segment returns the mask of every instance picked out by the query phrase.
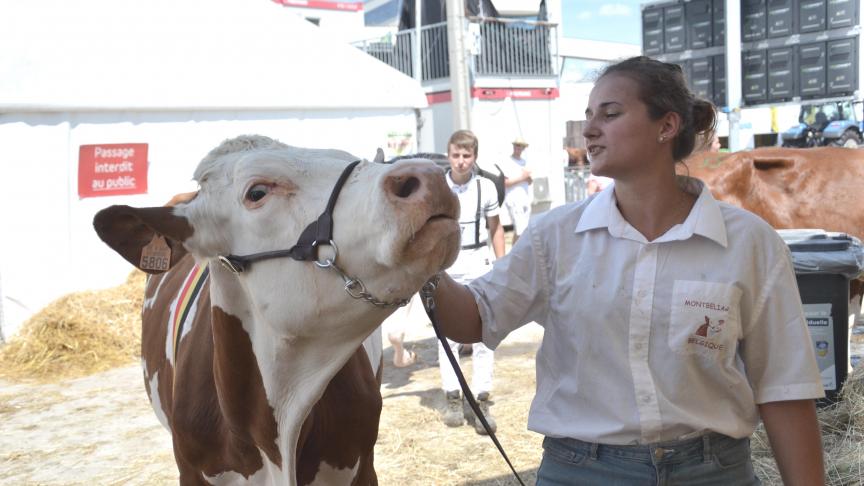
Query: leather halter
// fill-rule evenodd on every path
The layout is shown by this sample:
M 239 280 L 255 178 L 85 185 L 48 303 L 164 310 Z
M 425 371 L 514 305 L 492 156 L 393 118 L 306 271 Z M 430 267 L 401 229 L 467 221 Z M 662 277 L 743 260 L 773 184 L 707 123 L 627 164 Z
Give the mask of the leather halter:
M 232 254 L 217 256 L 220 263 L 234 274 L 239 274 L 249 270 L 253 263 L 274 258 L 289 257 L 298 261 L 312 261 L 321 268 L 332 268 L 343 278 L 346 292 L 355 299 L 362 299 L 378 307 L 402 307 L 408 303 L 409 299 L 400 299 L 390 302 L 378 300 L 367 292 L 364 283 L 357 278 L 349 276 L 337 266 L 335 262 L 338 256 L 338 249 L 333 239 L 333 213 L 335 205 L 342 188 L 353 170 L 361 161 L 356 159 L 344 169 L 333 188 L 325 210 L 318 218 L 304 229 L 295 245 L 289 249 L 263 252 L 240 256 Z M 323 245 L 332 246 L 334 253 L 331 259 L 320 260 L 318 254 L 318 248 Z
M 301 234 L 296 244 L 288 250 L 280 250 L 258 253 L 242 256 L 235 255 L 219 256 L 219 261 L 227 268 L 234 273 L 241 273 L 249 269 L 254 262 L 275 258 L 288 257 L 300 261 L 318 261 L 318 245 L 324 244 L 333 245 L 333 212 L 337 198 L 350 173 L 361 162 L 357 159 L 345 168 L 334 186 L 325 210 L 315 222 L 309 224 Z

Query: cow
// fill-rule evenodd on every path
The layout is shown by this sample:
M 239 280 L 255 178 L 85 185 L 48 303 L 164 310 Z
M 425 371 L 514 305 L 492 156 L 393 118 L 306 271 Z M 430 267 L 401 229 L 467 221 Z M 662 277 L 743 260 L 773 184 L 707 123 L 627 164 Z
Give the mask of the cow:
M 567 164 L 568 167 L 586 167 L 590 164 L 587 155 L 587 150 L 583 148 L 566 147 L 565 150 L 567 154 L 568 159 Z
M 381 338 L 376 359 L 372 362 L 361 344 L 397 306 L 406 303 L 430 276 L 452 264 L 459 250 L 458 201 L 446 184 L 443 171 L 428 161 L 403 161 L 390 165 L 366 161 L 341 151 L 292 147 L 266 137 L 248 135 L 225 141 L 203 159 L 194 174 L 200 190 L 174 199 L 169 206 L 146 208 L 112 206 L 97 213 L 93 224 L 100 238 L 133 265 L 149 273 L 142 315 L 142 364 L 146 391 L 157 417 L 170 432 L 181 484 L 377 485 L 372 456 L 382 404 L 380 392 Z
M 746 209 L 758 215 L 776 229 L 813 228 L 846 233 L 864 241 L 864 151 L 843 148 L 827 147 L 802 149 L 770 147 L 732 153 L 712 152 L 696 152 L 678 166 L 678 172 L 702 180 L 708 186 L 715 198 Z M 850 285 L 850 312 L 861 318 L 861 307 L 864 284 L 861 280 L 851 280 Z

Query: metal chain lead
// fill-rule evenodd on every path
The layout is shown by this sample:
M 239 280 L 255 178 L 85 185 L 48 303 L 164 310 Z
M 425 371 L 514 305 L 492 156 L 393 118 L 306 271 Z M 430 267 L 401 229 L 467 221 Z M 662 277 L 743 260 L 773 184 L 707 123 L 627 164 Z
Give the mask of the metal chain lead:
M 420 294 L 423 301 L 425 307 L 427 311 L 434 309 L 434 300 L 433 296 L 434 292 L 437 288 L 440 278 L 440 274 L 435 274 L 421 287 Z
M 322 268 L 331 268 L 341 276 L 345 284 L 344 289 L 352 298 L 365 301 L 377 307 L 386 308 L 397 308 L 402 307 L 408 304 L 411 299 L 399 299 L 389 302 L 380 300 L 368 293 L 364 283 L 358 278 L 348 276 L 344 271 L 337 266 L 333 260 L 328 259 L 323 262 L 315 262 Z

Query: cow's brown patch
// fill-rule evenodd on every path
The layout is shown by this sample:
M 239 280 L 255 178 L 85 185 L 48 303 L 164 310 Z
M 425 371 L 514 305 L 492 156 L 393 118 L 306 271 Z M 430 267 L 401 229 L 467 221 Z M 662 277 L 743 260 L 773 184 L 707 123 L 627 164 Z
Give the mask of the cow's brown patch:
M 243 328 L 240 319 L 227 313 L 216 305 L 212 309 L 212 323 L 214 343 L 213 373 L 219 390 L 221 407 L 229 428 L 239 441 L 255 445 L 265 453 L 271 462 L 281 467 L 281 457 L 277 443 L 278 431 L 273 409 L 267 399 L 262 377 L 252 346 L 249 334 Z
M 181 476 L 214 476 L 223 472 L 235 472 L 247 478 L 262 468 L 263 464 L 259 450 L 263 450 L 270 460 L 281 467 L 281 457 L 275 442 L 277 431 L 272 409 L 267 404 L 260 373 L 252 355 L 250 338 L 236 317 L 227 314 L 217 307 L 212 307 L 212 328 L 207 321 L 194 326 L 182 341 L 178 356 L 175 390 L 172 399 L 172 416 L 171 425 L 176 459 Z M 205 315 L 210 314 L 209 294 L 201 297 L 206 299 L 207 307 L 203 307 Z M 227 355 L 231 356 L 230 361 L 225 361 Z
M 145 291 L 145 300 L 156 298 L 152 305 L 142 309 L 142 327 L 141 350 L 146 382 L 150 380 L 158 372 L 158 391 L 163 411 L 170 421 L 173 378 L 174 369 L 167 358 L 165 344 L 167 340 L 168 324 L 170 317 L 170 304 L 177 296 L 185 278 L 191 270 L 195 263 L 190 255 L 179 262 L 173 270 L 162 274 L 151 275 L 148 279 Z M 150 395 L 149 383 L 146 383 L 147 391 Z M 201 293 L 207 295 L 207 287 Z M 200 320 L 200 315 L 195 317 Z
M 312 482 L 322 461 L 339 469 L 352 468 L 359 463 L 359 468 L 353 484 L 360 485 L 378 484 L 373 465 L 373 451 L 377 436 L 379 420 L 382 404 L 379 382 L 372 370 L 367 354 L 361 345 L 339 372 L 333 378 L 319 401 L 309 414 L 301 430 L 298 452 L 298 483 L 304 485 Z

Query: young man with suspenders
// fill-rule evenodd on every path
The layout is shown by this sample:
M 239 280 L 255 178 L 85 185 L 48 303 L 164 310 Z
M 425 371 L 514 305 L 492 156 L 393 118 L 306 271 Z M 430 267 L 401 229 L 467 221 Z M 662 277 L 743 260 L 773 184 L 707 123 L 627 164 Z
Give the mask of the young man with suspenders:
M 497 189 L 492 181 L 477 174 L 476 160 L 479 146 L 477 137 L 469 130 L 460 130 L 453 133 L 448 143 L 448 159 L 451 167 L 447 174 L 447 182 L 460 201 L 461 251 L 456 261 L 447 271 L 456 281 L 465 284 L 487 272 L 491 267 L 493 260 L 504 255 L 504 232 L 499 220 L 499 209 Z M 453 427 L 462 425 L 465 419 L 474 420 L 475 432 L 482 434 L 486 433 L 479 421 L 474 418 L 472 412 L 463 413 L 462 401 L 456 376 L 444 352 L 443 346 L 439 343 L 439 368 L 447 403 L 442 420 L 447 425 Z M 481 410 L 494 431 L 496 427 L 488 409 L 493 375 L 493 352 L 481 343 L 473 344 L 472 354 L 473 372 L 471 388 L 477 397 Z M 458 343 L 447 340 L 453 352 L 457 353 Z

